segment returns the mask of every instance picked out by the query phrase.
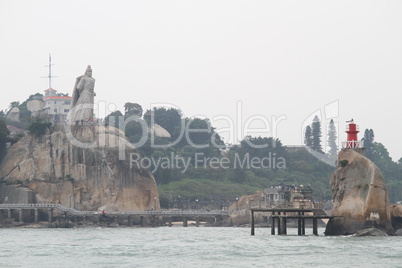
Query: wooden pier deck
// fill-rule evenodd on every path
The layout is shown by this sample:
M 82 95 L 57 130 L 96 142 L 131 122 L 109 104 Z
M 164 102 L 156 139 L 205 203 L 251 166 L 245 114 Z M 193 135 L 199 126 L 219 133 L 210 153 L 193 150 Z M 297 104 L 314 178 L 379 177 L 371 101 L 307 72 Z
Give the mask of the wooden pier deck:
M 278 235 L 287 235 L 287 219 L 298 219 L 298 235 L 305 235 L 305 219 L 313 219 L 313 234 L 318 236 L 318 226 L 317 219 L 330 219 L 334 218 L 333 216 L 323 215 L 314 215 L 315 210 L 311 209 L 286 208 L 275 208 L 271 209 L 255 208 L 251 209 L 251 235 L 255 235 L 255 226 L 254 213 L 259 212 L 269 212 L 273 215 L 270 216 L 271 220 L 271 235 L 275 235 L 275 223 L 277 222 Z M 296 213 L 296 215 L 287 215 L 287 213 Z M 313 215 L 306 215 L 306 213 L 313 213 Z

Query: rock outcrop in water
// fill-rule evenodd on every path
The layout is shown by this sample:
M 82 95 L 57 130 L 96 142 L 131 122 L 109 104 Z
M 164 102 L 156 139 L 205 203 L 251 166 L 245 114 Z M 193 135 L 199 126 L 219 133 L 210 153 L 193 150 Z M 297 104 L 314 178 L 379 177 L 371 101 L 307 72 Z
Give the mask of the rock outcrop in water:
M 35 192 L 37 202 L 57 203 L 80 210 L 134 211 L 160 209 L 159 200 L 156 183 L 151 173 L 146 169 L 136 165 L 130 168 L 130 153 L 138 157 L 138 152 L 127 140 L 123 132 L 117 128 L 92 125 L 81 125 L 71 127 L 71 131 L 64 130 L 64 128 L 54 129 L 49 133 L 40 137 L 29 135 L 22 138 L 10 148 L 8 153 L 0 165 L 0 177 L 12 183 L 19 182 Z
M 378 229 L 374 228 L 369 228 L 361 230 L 360 230 L 356 232 L 355 236 L 359 237 L 368 236 L 375 236 L 384 237 L 388 236 L 388 234 Z
M 353 234 L 360 230 L 367 228 L 367 223 L 372 223 L 376 226 L 385 230 L 389 233 L 394 233 L 391 224 L 390 207 L 388 193 L 382 173 L 374 163 L 359 153 L 351 149 L 343 149 L 338 156 L 338 166 L 335 172 L 331 175 L 330 182 L 332 193 L 333 205 L 332 214 L 337 217 L 329 221 L 326 230 L 326 235 L 336 235 Z
M 251 215 L 250 209 L 251 205 L 260 204 L 263 202 L 262 191 L 257 191 L 257 193 L 252 195 L 243 195 L 234 203 L 228 208 L 228 212 L 230 216 L 229 218 L 225 220 L 223 224 L 226 226 L 239 226 L 249 224 Z M 255 214 L 255 222 L 258 223 L 263 221 L 261 214 Z
M 398 236 L 402 235 L 402 205 L 400 204 L 392 204 L 391 207 L 391 220 L 393 228 L 395 231 L 395 235 L 399 235 Z

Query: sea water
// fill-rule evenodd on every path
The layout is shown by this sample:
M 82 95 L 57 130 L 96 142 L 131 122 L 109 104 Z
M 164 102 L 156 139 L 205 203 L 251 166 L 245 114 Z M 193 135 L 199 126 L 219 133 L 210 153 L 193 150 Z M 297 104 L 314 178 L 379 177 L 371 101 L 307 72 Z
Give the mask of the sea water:
M 250 236 L 250 228 L 190 227 L 161 227 L 159 228 L 84 228 L 62 229 L 38 229 L 28 228 L 0 229 L 0 267 L 7 267 L 402 267 L 402 237 L 361 237 L 345 236 L 327 237 L 322 234 L 323 229 L 319 229 L 320 235 L 316 236 L 309 234 L 302 236 L 297 236 L 297 229 L 288 229 L 288 235 L 274 236 L 270 235 L 270 229 L 257 227 L 255 236 Z

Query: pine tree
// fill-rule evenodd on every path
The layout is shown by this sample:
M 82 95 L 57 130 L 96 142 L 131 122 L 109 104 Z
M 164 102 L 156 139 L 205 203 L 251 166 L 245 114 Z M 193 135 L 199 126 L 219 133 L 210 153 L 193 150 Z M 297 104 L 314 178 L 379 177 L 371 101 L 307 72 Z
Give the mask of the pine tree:
M 374 133 L 372 129 L 366 129 L 364 134 L 363 143 L 364 148 L 365 156 L 372 160 L 373 158 L 373 147 L 374 137 Z
M 311 149 L 312 145 L 312 131 L 310 125 L 308 125 L 305 130 L 304 142 L 306 146 L 310 147 Z
M 311 148 L 316 151 L 319 152 L 324 152 L 322 151 L 321 140 L 321 123 L 318 117 L 319 116 L 315 116 L 312 125 L 312 144 Z
M 336 155 L 338 149 L 336 143 L 337 137 L 336 128 L 333 120 L 331 118 L 331 120 L 329 124 L 328 133 L 328 144 L 330 148 L 329 153 L 331 155 Z

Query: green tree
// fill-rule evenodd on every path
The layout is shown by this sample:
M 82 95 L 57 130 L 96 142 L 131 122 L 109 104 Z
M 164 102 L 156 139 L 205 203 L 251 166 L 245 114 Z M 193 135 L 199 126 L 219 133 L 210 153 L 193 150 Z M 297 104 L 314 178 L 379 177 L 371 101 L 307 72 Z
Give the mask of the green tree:
M 186 128 L 188 131 L 188 135 L 183 138 L 186 139 L 186 140 L 188 144 L 198 146 L 209 146 L 212 130 L 210 123 L 208 120 L 206 120 L 198 118 L 193 118 L 195 119 L 187 119 L 186 122 Z
M 20 111 L 19 112 L 19 118 L 20 122 L 8 122 L 11 124 L 19 128 L 23 129 L 27 129 L 32 120 L 31 116 L 32 112 L 28 110 L 27 105 L 29 101 L 36 99 L 42 99 L 43 95 L 41 93 L 37 93 L 33 95 L 30 95 L 28 99 L 21 103 L 18 101 L 11 102 L 9 106 L 11 110 L 14 107 L 18 107 Z
M 143 113 L 143 109 L 141 105 L 137 103 L 126 102 L 124 106 L 125 110 L 125 118 L 129 117 L 130 116 L 137 116 L 140 118 L 141 118 Z
M 182 115 L 180 110 L 172 108 L 159 107 L 159 108 L 155 107 L 152 111 L 148 109 L 144 115 L 144 119 L 149 125 L 153 122 L 161 126 L 169 132 L 173 140 L 180 136 Z
M 123 120 L 123 114 L 118 110 L 116 110 L 105 117 L 105 125 L 109 125 L 117 128 L 121 127 L 119 125 L 120 120 Z
M 21 122 L 25 124 L 25 127 L 30 122 L 31 118 L 31 111 L 29 111 L 27 107 L 27 103 L 29 100 L 29 99 L 23 102 L 23 103 L 18 106 L 20 107 L 18 107 L 20 111 L 19 116 Z
M 19 101 L 14 101 L 10 103 L 9 108 L 10 110 L 15 107 L 17 107 L 21 104 L 20 103 Z
M 191 119 L 187 118 L 184 119 L 185 125 L 185 130 L 179 141 L 175 147 L 180 148 L 190 146 L 194 146 L 194 153 L 203 153 L 205 157 L 208 157 L 220 155 L 220 149 L 225 148 L 225 144 L 218 133 L 216 133 L 214 128 L 211 125 L 209 119 L 193 118 Z
M 304 142 L 306 146 L 307 146 L 311 148 L 312 146 L 312 138 L 313 140 L 312 134 L 312 130 L 310 125 L 308 125 L 305 130 Z
M 8 141 L 9 135 L 10 133 L 7 127 L 5 120 L 1 119 L 0 120 L 0 163 L 2 159 L 3 159 L 7 152 L 6 144 Z
M 43 136 L 46 132 L 48 128 L 52 125 L 52 123 L 45 121 L 39 118 L 37 118 L 30 124 L 29 129 L 28 127 L 30 133 L 37 136 Z
M 256 137 L 247 136 L 240 142 L 240 146 L 234 149 L 234 151 L 245 154 L 245 153 L 249 153 L 250 157 L 255 157 L 260 158 L 267 157 L 271 155 L 271 157 L 274 153 L 276 157 L 286 157 L 286 151 L 279 139 L 275 139 L 271 137 L 260 137 L 262 136 Z
M 373 129 L 366 129 L 364 133 L 363 143 L 365 155 L 367 157 L 370 159 L 373 159 L 373 151 L 374 137 L 374 133 Z
M 321 132 L 321 123 L 318 117 L 319 116 L 315 116 L 313 120 L 312 127 L 312 144 L 311 148 L 316 151 L 319 152 L 324 152 L 322 151 L 321 140 L 322 135 Z
M 338 150 L 336 142 L 337 138 L 337 134 L 335 125 L 333 120 L 332 118 L 329 124 L 328 139 L 328 144 L 330 148 L 329 153 L 331 155 L 336 155 Z
M 381 143 L 374 141 L 374 131 L 371 129 L 366 129 L 364 135 L 363 141 L 365 149 L 365 156 L 375 163 L 383 174 L 389 193 L 390 201 L 394 202 L 402 200 L 402 165 L 397 163 L 392 160 L 386 147 Z
M 148 128 L 146 123 L 142 124 L 141 123 L 142 119 L 138 118 L 136 120 L 132 120 L 127 122 L 124 130 L 126 135 L 131 143 L 138 143 L 144 137 L 142 136 L 147 136 L 147 140 L 148 138 Z

